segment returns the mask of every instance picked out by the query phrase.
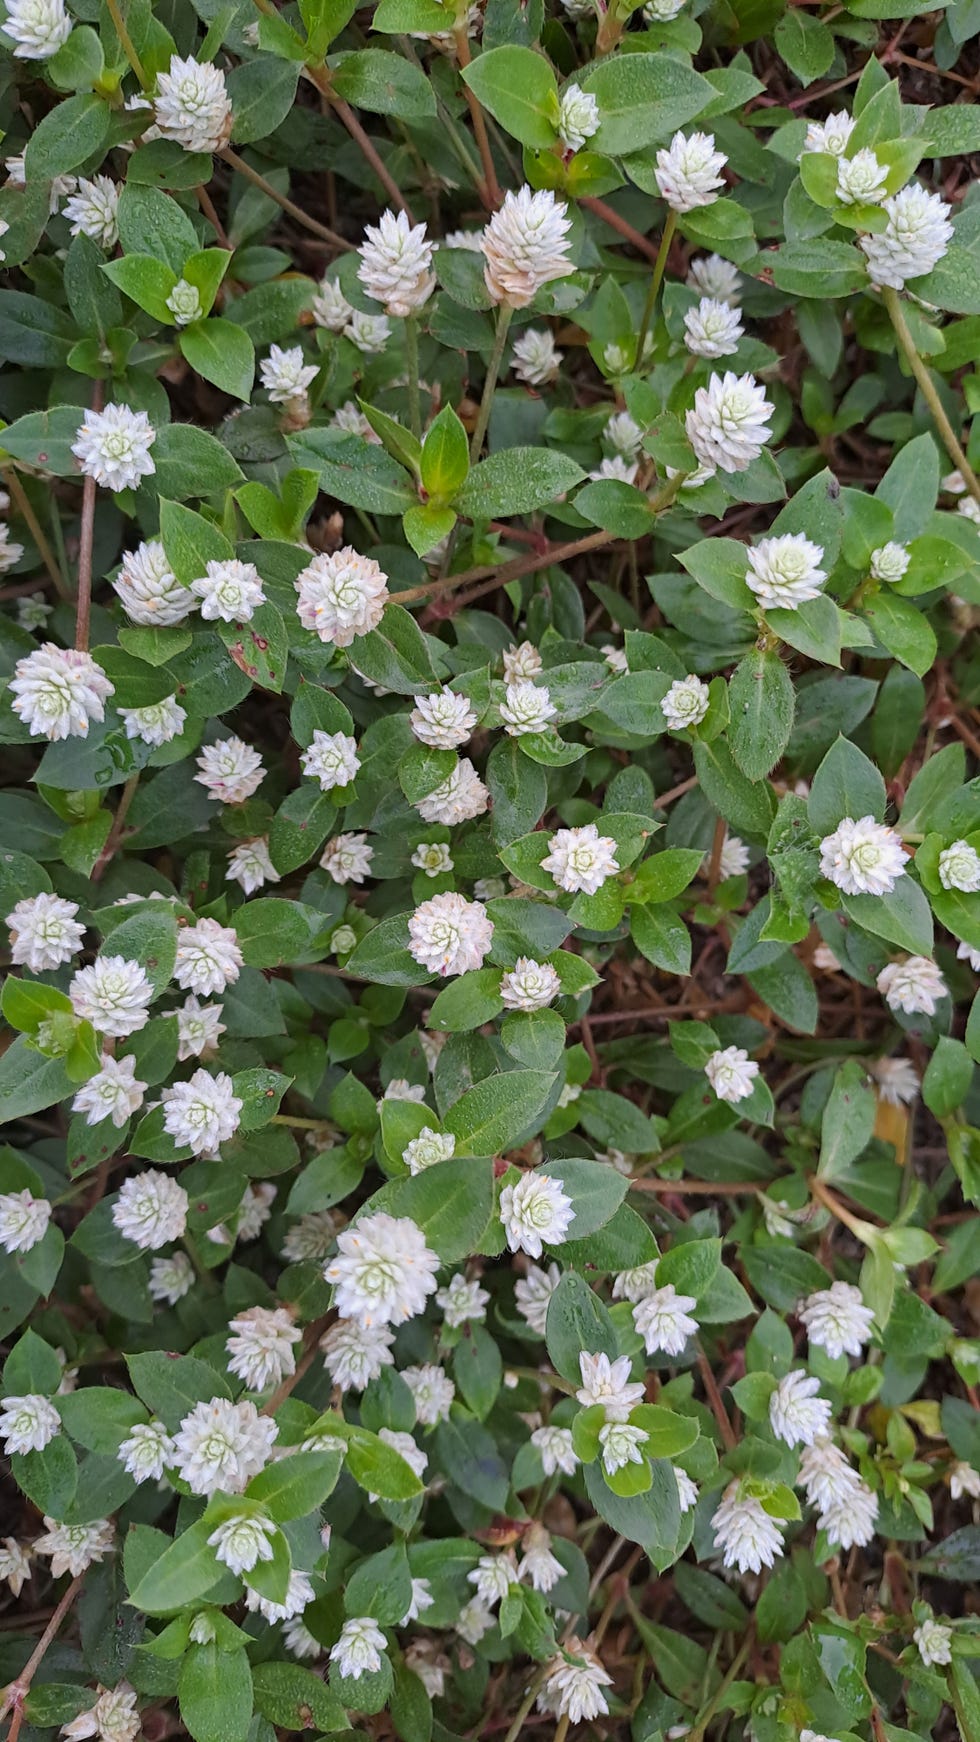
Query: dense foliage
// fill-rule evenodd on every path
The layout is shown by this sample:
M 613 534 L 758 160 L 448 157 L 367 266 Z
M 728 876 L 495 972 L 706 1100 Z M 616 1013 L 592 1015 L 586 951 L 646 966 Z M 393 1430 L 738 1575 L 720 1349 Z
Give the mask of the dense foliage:
M 980 1742 L 980 1636 L 969 1586 L 980 1574 L 980 1092 L 980 785 L 967 760 L 980 754 L 980 386 L 977 0 L 926 13 L 912 0 L 609 0 L 378 0 L 2 0 L 0 379 L 3 992 L 0 1179 L 1 1705 L 15 1738 L 264 1742 L 296 1730 L 434 1742 L 531 1734 L 763 1742 Z

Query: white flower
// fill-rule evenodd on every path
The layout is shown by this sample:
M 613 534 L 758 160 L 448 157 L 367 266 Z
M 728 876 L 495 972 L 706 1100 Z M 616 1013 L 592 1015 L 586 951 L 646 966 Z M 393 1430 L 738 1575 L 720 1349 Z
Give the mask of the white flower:
M 601 116 L 598 101 L 594 95 L 583 92 L 579 85 L 573 82 L 566 86 L 561 94 L 557 127 L 559 138 L 566 150 L 576 152 L 599 130 Z
M 914 181 L 882 203 L 888 222 L 884 231 L 859 236 L 858 241 L 867 258 L 870 277 L 875 285 L 901 289 L 906 281 L 924 276 L 943 258 L 954 232 L 949 220 L 950 207 L 939 195 L 931 193 Z
M 396 1431 L 383 1427 L 379 1431 L 379 1438 L 401 1456 L 421 1481 L 424 1477 L 428 1461 L 426 1454 L 417 1445 L 411 1433 Z M 378 1496 L 369 1496 L 373 1501 Z
M 422 966 L 445 977 L 451 974 L 461 974 L 480 967 L 491 946 L 494 927 L 482 903 L 468 901 L 455 891 L 433 896 L 419 905 L 409 919 L 409 950 L 414 960 Z
M 118 1059 L 104 1053 L 101 1060 L 101 1067 L 76 1093 L 72 1103 L 72 1111 L 85 1113 L 87 1125 L 96 1125 L 108 1117 L 116 1129 L 121 1129 L 142 1104 L 147 1083 L 135 1078 L 135 1060 L 129 1056 Z
M 609 877 L 621 869 L 615 856 L 616 843 L 611 837 L 601 836 L 595 823 L 589 823 L 583 826 L 560 829 L 550 836 L 549 853 L 541 862 L 541 868 L 550 873 L 559 887 L 571 893 L 582 891 L 593 895 Z
M 726 155 L 716 150 L 714 135 L 696 131 L 687 136 L 679 131 L 674 136 L 668 148 L 661 148 L 657 153 L 655 177 L 661 195 L 673 211 L 683 213 L 714 203 L 725 181 L 720 173 L 727 161 Z
M 608 1713 L 609 1707 L 603 1689 L 611 1684 L 613 1679 L 604 1668 L 598 1657 L 582 1640 L 573 1636 L 566 1641 L 560 1654 L 550 1661 L 545 1680 L 537 1700 L 538 1710 L 567 1720 L 572 1726 Z
M 500 996 L 506 1008 L 527 1011 L 545 1009 L 559 993 L 561 988 L 559 975 L 551 964 L 538 962 L 531 958 L 520 956 L 513 967 L 502 975 L 500 987 Z
M 344 433 L 358 435 L 374 445 L 380 445 L 379 440 L 364 414 L 353 400 L 348 400 L 333 413 L 328 427 L 338 429 Z
M 844 817 L 834 832 L 823 838 L 820 844 L 820 871 L 845 893 L 883 895 L 891 892 L 898 878 L 905 873 L 906 862 L 900 836 L 883 824 L 877 823 L 870 814 L 856 821 L 850 817 Z
M 541 1173 L 532 1171 L 522 1175 L 517 1184 L 504 1186 L 500 1196 L 500 1215 L 511 1252 L 524 1251 L 534 1258 L 541 1257 L 544 1242 L 552 1246 L 563 1244 L 567 1238 L 569 1226 L 574 1219 L 572 1200 L 564 1193 L 562 1181 Z
M 143 1250 L 156 1250 L 182 1237 L 185 1231 L 189 1200 L 186 1192 L 177 1182 L 157 1169 L 149 1169 L 123 1182 L 112 1212 L 113 1224 L 123 1236 Z
M 486 1307 L 490 1299 L 489 1293 L 475 1280 L 469 1280 L 459 1271 L 450 1280 L 448 1284 L 436 1292 L 435 1301 L 443 1312 L 446 1325 L 451 1328 L 458 1328 L 469 1323 L 480 1323 L 486 1318 Z
M 394 212 L 389 209 L 382 214 L 377 226 L 367 226 L 359 252 L 358 278 L 366 294 L 383 305 L 388 316 L 410 317 L 424 305 L 435 286 L 435 276 L 432 271 L 433 245 L 427 238 L 426 224 L 413 225 L 404 211 Z
M 417 1137 L 408 1142 L 402 1154 L 402 1158 L 409 1170 L 410 1174 L 415 1175 L 428 1168 L 441 1162 L 452 1158 L 455 1152 L 455 1137 L 451 1134 L 441 1134 L 426 1125 L 421 1128 Z
M 827 153 L 840 158 L 845 151 L 856 122 L 845 110 L 831 114 L 824 122 L 809 122 L 803 151 Z
M 302 348 L 297 346 L 286 349 L 272 343 L 268 356 L 260 363 L 259 372 L 262 386 L 266 389 L 271 403 L 289 406 L 305 403 L 308 389 L 318 373 L 319 364 L 304 365 Z
M 254 1403 L 246 1400 L 235 1403 L 219 1398 L 199 1402 L 183 1419 L 175 1439 L 175 1467 L 194 1495 L 209 1496 L 219 1490 L 232 1494 L 242 1492 L 248 1483 L 268 1462 L 278 1430 L 274 1421 L 259 1414 Z
M 533 682 L 523 681 L 506 685 L 505 699 L 499 710 L 508 735 L 515 737 L 544 730 L 556 714 L 547 687 L 536 688 Z
M 475 1597 L 461 1607 L 454 1629 L 466 1643 L 473 1646 L 494 1626 L 494 1618 L 492 1612 Z
M 513 369 L 518 379 L 531 386 L 543 385 L 555 379 L 564 356 L 556 347 L 553 335 L 550 330 L 539 328 L 527 328 L 514 341 L 512 349 Z
M 610 643 L 602 646 L 601 650 L 605 658 L 605 663 L 615 675 L 623 675 L 629 670 L 626 653 L 621 649 L 616 648 L 614 644 Z
M 338 1235 L 338 1255 L 325 1267 L 325 1279 L 336 1286 L 335 1304 L 339 1313 L 370 1329 L 374 1324 L 401 1323 L 424 1311 L 427 1296 L 435 1291 L 439 1257 L 427 1247 L 422 1230 L 410 1218 L 397 1218 L 383 1212 L 363 1217 Z
M 45 60 L 53 56 L 64 44 L 71 33 L 73 21 L 67 12 L 63 0 L 6 0 L 6 15 L 0 27 L 17 45 L 13 51 L 15 57 L 27 60 Z
M 911 561 L 911 557 L 906 545 L 895 541 L 890 541 L 872 551 L 869 561 L 869 570 L 872 577 L 880 581 L 895 583 L 901 580 L 907 571 Z
M 556 1263 L 551 1263 L 546 1271 L 534 1265 L 529 1265 L 525 1277 L 518 1279 L 515 1285 L 515 1299 L 518 1311 L 535 1334 L 544 1337 L 546 1329 L 547 1312 L 551 1297 L 560 1280 L 560 1270 Z
M 0 1248 L 10 1254 L 30 1251 L 45 1237 L 54 1206 L 47 1199 L 34 1197 L 28 1187 L 19 1191 L 0 1194 Z
M 477 253 L 482 253 L 482 230 L 468 230 L 456 229 L 445 234 L 438 246 L 444 248 L 463 249 L 470 252 Z
M 768 1516 L 758 1498 L 740 1494 L 740 1483 L 736 1480 L 729 1484 L 714 1515 L 714 1546 L 722 1552 L 723 1564 L 726 1568 L 737 1567 L 740 1572 L 760 1572 L 763 1566 L 771 1567 L 783 1551 L 781 1528 L 777 1521 Z
M 289 1575 L 286 1594 L 282 1604 L 263 1597 L 251 1587 L 245 1586 L 245 1607 L 250 1612 L 259 1613 L 270 1623 L 286 1622 L 301 1614 L 314 1597 L 313 1587 L 307 1574 L 294 1568 Z
M 639 1448 L 650 1436 L 638 1426 L 616 1421 L 608 1421 L 600 1428 L 598 1436 L 605 1475 L 612 1475 L 630 1463 L 642 1464 L 645 1460 Z
M 921 956 L 911 956 L 902 961 L 887 964 L 877 976 L 877 988 L 891 1008 L 910 1014 L 922 1013 L 930 1016 L 934 1014 L 938 1004 L 947 994 L 946 982 L 934 961 Z
M 190 996 L 177 1011 L 178 1033 L 178 1060 L 182 1061 L 212 1053 L 218 1046 L 220 1036 L 227 1030 L 221 1021 L 222 1005 L 201 1005 L 196 996 Z
M 569 224 L 566 205 L 549 190 L 533 190 L 525 184 L 517 193 L 507 191 L 502 205 L 491 217 L 482 234 L 482 246 L 485 262 L 484 275 L 487 289 L 493 302 L 515 308 L 526 307 L 542 287 L 553 280 L 567 276 L 574 269 L 567 257 Z
M 499 1554 L 487 1554 L 480 1557 L 476 1566 L 467 1575 L 468 1581 L 474 1585 L 477 1600 L 489 1609 L 504 1599 L 518 1578 L 516 1563 L 512 1551 Z
M 859 204 L 880 204 L 886 196 L 887 169 L 879 161 L 874 151 L 869 148 L 858 149 L 853 158 L 839 158 L 837 168 L 836 193 L 840 202 L 846 205 Z
M 972 893 L 980 890 L 980 854 L 964 840 L 959 839 L 940 852 L 938 862 L 938 877 L 944 889 Z
M 69 196 L 75 187 L 77 178 L 71 174 L 52 178 L 49 194 L 49 215 L 56 213 L 62 200 Z M 23 153 L 5 159 L 4 164 L 8 173 L 6 187 L 23 189 L 26 184 L 25 160 Z M 0 29 L 6 28 L 0 24 Z
M 339 1637 L 329 1653 L 331 1663 L 335 1664 L 341 1676 L 356 1680 L 366 1673 L 374 1673 L 380 1670 L 386 1643 L 385 1635 L 374 1620 L 368 1617 L 346 1619 L 343 1625 Z
M 673 681 L 660 704 L 668 728 L 677 731 L 688 729 L 698 724 L 704 719 L 709 707 L 709 690 L 707 685 L 694 674 L 689 674 L 685 678 Z
M 19 901 L 5 919 L 10 931 L 11 956 L 13 964 L 26 967 L 34 974 L 57 968 L 69 961 L 82 944 L 85 928 L 75 919 L 79 909 L 77 904 L 45 891 L 36 896 Z
M 141 625 L 166 627 L 178 623 L 193 609 L 194 601 L 190 589 L 178 583 L 170 568 L 163 545 L 157 541 L 143 542 L 135 550 L 124 554 L 119 572 L 112 584 L 130 621 Z
M 819 596 L 827 575 L 819 566 L 823 558 L 823 549 L 801 534 L 787 534 L 761 540 L 758 545 L 747 550 L 748 569 L 745 577 L 747 585 L 763 606 L 796 609 L 803 603 Z
M 181 277 L 166 299 L 166 307 L 173 316 L 177 327 L 183 327 L 201 318 L 203 311 L 199 289 Z
M 844 1354 L 858 1356 L 869 1340 L 874 1322 L 874 1312 L 864 1304 L 859 1288 L 838 1280 L 828 1288 L 809 1295 L 799 1313 L 800 1320 L 806 1329 L 811 1344 L 825 1349 L 832 1359 Z
M 186 1081 L 161 1090 L 161 1100 L 164 1106 L 164 1127 L 177 1147 L 189 1146 L 194 1154 L 208 1157 L 216 1155 L 221 1144 L 230 1141 L 238 1128 L 242 1102 L 234 1093 L 232 1078 L 226 1073 L 212 1074 L 201 1067 Z
M 117 1688 L 111 1690 L 100 1686 L 93 1706 L 62 1726 L 61 1733 L 70 1742 L 81 1742 L 87 1738 L 98 1737 L 101 1742 L 134 1742 L 141 1729 L 140 1715 L 136 1708 L 137 1695 L 128 1683 L 122 1681 Z
M 323 791 L 327 792 L 338 786 L 346 786 L 354 779 L 360 767 L 355 738 L 340 732 L 330 734 L 316 728 L 310 747 L 301 752 L 300 760 L 304 773 L 317 779 Z
M 846 1551 L 855 1546 L 865 1546 L 874 1536 L 878 1510 L 878 1498 L 860 1478 L 855 1477 L 853 1491 L 844 1498 L 833 1502 L 818 1515 L 818 1528 L 824 1531 L 832 1545 Z
M 431 878 L 451 872 L 454 863 L 448 848 L 444 842 L 422 842 L 411 855 L 411 864 Z
M 301 1659 L 313 1659 L 319 1657 L 323 1649 L 321 1644 L 304 1624 L 301 1618 L 295 1617 L 286 1622 L 283 1628 L 283 1643 L 292 1655 Z
M 423 1613 L 434 1605 L 435 1600 L 431 1593 L 431 1586 L 429 1580 L 422 1578 L 411 1578 L 411 1594 L 409 1606 L 398 1625 L 403 1627 L 418 1619 Z
M 540 1454 L 545 1475 L 551 1476 L 559 1472 L 568 1475 L 573 1475 L 579 1461 L 574 1446 L 570 1429 L 552 1425 L 546 1425 L 532 1431 L 530 1442 Z
M 685 345 L 692 354 L 711 359 L 716 359 L 734 353 L 744 332 L 738 308 L 730 306 L 726 301 L 703 296 L 698 305 L 684 313 Z
M 151 1261 L 148 1287 L 152 1298 L 173 1306 L 190 1291 L 194 1284 L 195 1274 L 191 1261 L 185 1253 L 178 1251 L 165 1257 L 155 1258 Z
M 425 798 L 418 801 L 416 807 L 423 821 L 451 826 L 483 814 L 489 807 L 489 791 L 480 778 L 471 760 L 462 756 L 448 776 L 433 789 Z
M 743 471 L 759 456 L 771 433 L 765 426 L 773 414 L 773 406 L 766 400 L 764 388 L 749 374 L 738 376 L 727 370 L 724 375 L 712 374 L 706 387 L 697 388 L 693 407 L 686 414 L 686 432 L 699 463 L 731 473 Z
M 61 1431 L 61 1419 L 56 1408 L 46 1397 L 38 1394 L 10 1395 L 0 1399 L 0 1437 L 4 1438 L 6 1455 L 43 1450 Z
M 276 1533 L 276 1525 L 262 1514 L 236 1514 L 217 1526 L 208 1538 L 208 1544 L 215 1549 L 216 1557 L 236 1575 L 251 1571 L 258 1563 L 272 1561 L 274 1553 L 273 1539 Z
M 322 642 L 332 641 L 340 648 L 349 647 L 355 638 L 376 628 L 381 620 L 388 597 L 387 576 L 374 559 L 362 555 L 348 545 L 330 555 L 318 554 L 302 572 L 295 583 L 298 596 L 297 613 L 304 628 L 316 634 Z
M 633 1318 L 636 1331 L 643 1338 L 647 1354 L 662 1352 L 670 1356 L 679 1355 L 685 1348 L 688 1338 L 696 1334 L 699 1328 L 697 1319 L 689 1311 L 697 1305 L 696 1298 L 677 1293 L 672 1284 L 666 1284 L 643 1295 L 633 1308 Z
M 383 352 L 391 335 L 390 324 L 386 315 L 373 315 L 354 309 L 344 329 L 344 335 L 363 353 L 369 355 L 379 354 Z
M 78 178 L 77 189 L 66 202 L 62 215 L 70 221 L 72 237 L 84 234 L 104 248 L 113 248 L 118 240 L 118 206 L 121 189 L 107 176 L 98 173 L 92 180 Z
M 715 1051 L 707 1061 L 703 1070 L 716 1094 L 720 1100 L 736 1104 L 749 1097 L 753 1091 L 754 1080 L 759 1074 L 759 1065 L 750 1059 L 745 1049 L 733 1046 Z
M 434 1640 L 419 1638 L 410 1644 L 405 1654 L 405 1667 L 417 1676 L 431 1699 L 442 1698 L 445 1688 L 445 1674 L 450 1667 L 448 1658 L 439 1653 Z
M 236 846 L 228 856 L 227 880 L 238 882 L 246 895 L 254 893 L 268 882 L 277 884 L 281 879 L 272 862 L 269 852 L 269 836 L 260 836 L 241 843 Z
M 172 55 L 167 72 L 158 72 L 156 85 L 155 122 L 163 137 L 180 144 L 186 151 L 212 153 L 225 143 L 231 130 L 232 108 L 223 72 L 212 63 L 197 63 L 193 57 L 182 58 Z
M 929 1617 L 913 1630 L 913 1638 L 925 1667 L 942 1666 L 950 1663 L 952 1659 L 951 1647 L 953 1634 L 952 1629 L 936 1621 L 934 1617 Z
M 951 1498 L 957 1499 L 965 1495 L 974 1499 L 980 1499 L 980 1473 L 966 1462 L 956 1461 L 949 1472 Z
M 917 1071 L 909 1060 L 901 1058 L 869 1061 L 867 1068 L 877 1086 L 878 1100 L 892 1106 L 912 1105 L 918 1097 L 920 1083 Z
M 651 1260 L 644 1264 L 619 1273 L 615 1278 L 612 1293 L 614 1299 L 626 1299 L 634 1303 L 639 1302 L 655 1291 L 658 1260 Z
M 149 452 L 157 435 L 145 412 L 133 410 L 126 405 L 109 403 L 102 412 L 89 411 L 83 419 L 71 450 L 79 461 L 82 472 L 101 486 L 115 492 L 137 487 L 143 478 L 154 474 L 155 466 Z
M 72 737 L 86 737 L 90 720 L 103 721 L 104 703 L 114 692 L 114 686 L 90 654 L 72 649 L 62 649 L 52 643 L 45 644 L 16 662 L 9 690 L 13 697 L 12 708 L 33 735 L 57 741 Z
M 355 312 L 343 293 L 339 284 L 327 276 L 319 284 L 317 292 L 312 301 L 312 312 L 315 324 L 336 333 L 341 333 Z
M 769 1420 L 774 1434 L 788 1445 L 811 1445 L 828 1431 L 832 1413 L 830 1403 L 818 1396 L 820 1380 L 799 1369 L 788 1373 L 780 1380 L 769 1401 Z
M 154 996 L 154 989 L 141 965 L 137 962 L 115 955 L 100 955 L 94 963 L 77 971 L 69 985 L 68 992 L 76 1018 L 89 1021 L 102 1035 L 121 1038 L 143 1029 L 148 1019 L 148 1006 Z
M 678 1495 L 679 1506 L 681 1514 L 684 1515 L 696 1505 L 698 1500 L 698 1490 L 696 1485 L 688 1475 L 677 1466 L 673 1466 Z
M 621 453 L 603 457 L 598 466 L 588 473 L 591 480 L 596 481 L 611 479 L 632 485 L 636 483 L 639 471 L 638 462 L 628 460 Z
M 131 740 L 138 739 L 156 747 L 172 741 L 183 729 L 187 717 L 186 712 L 172 695 L 158 703 L 134 709 L 119 708 L 119 714 L 124 723 L 127 738 Z
M 256 608 L 265 603 L 265 596 L 260 576 L 252 563 L 231 559 L 207 561 L 205 575 L 191 582 L 190 589 L 201 601 L 201 616 L 205 621 L 244 622 L 250 620 Z
M 800 1469 L 799 1482 L 804 1488 L 808 1504 L 824 1511 L 844 1503 L 852 1496 L 860 1483 L 860 1479 L 838 1447 L 828 1438 L 821 1438 L 804 1447 L 800 1455 Z
M 738 836 L 726 836 L 719 861 L 719 873 L 722 881 L 741 875 L 748 869 L 750 855 L 748 847 Z
M 740 298 L 741 276 L 734 264 L 715 253 L 690 261 L 686 282 L 689 287 L 697 290 L 703 295 L 726 302 L 732 306 L 737 306 Z
M 455 1396 L 455 1386 L 441 1367 L 432 1362 L 418 1366 L 412 1366 L 402 1369 L 401 1376 L 411 1392 L 415 1406 L 417 1423 L 431 1427 L 440 1421 L 448 1419 L 451 1405 Z
M 426 1091 L 424 1085 L 411 1083 L 408 1079 L 395 1077 L 390 1081 L 384 1091 L 382 1100 L 392 1100 L 412 1102 L 418 1104 L 424 1104 Z
M 126 1471 L 139 1485 L 148 1480 L 159 1481 L 163 1476 L 165 1468 L 174 1462 L 174 1442 L 161 1421 L 153 1420 L 147 1423 L 136 1423 L 120 1444 L 116 1455 Z
M 644 1383 L 629 1381 L 631 1362 L 629 1355 L 612 1360 L 604 1353 L 595 1354 L 583 1351 L 578 1355 L 582 1384 L 575 1394 L 578 1401 L 587 1409 L 598 1404 L 603 1407 L 607 1422 L 626 1422 L 632 1409 L 645 1398 Z
M 289 1263 L 313 1262 L 325 1259 L 336 1237 L 336 1227 L 332 1213 L 328 1210 L 310 1212 L 299 1218 L 288 1231 L 283 1241 L 282 1256 Z
M 342 924 L 332 933 L 330 941 L 330 948 L 333 953 L 338 955 L 349 955 L 357 944 L 357 934 L 350 925 Z
M 543 669 L 543 661 L 539 651 L 532 643 L 525 641 L 506 650 L 502 656 L 504 680 L 507 685 L 523 681 L 529 681 L 538 675 Z
M 369 874 L 374 851 L 373 847 L 367 844 L 366 833 L 345 833 L 334 837 L 328 842 L 318 862 L 336 884 L 354 883 L 361 885 Z
M 295 1372 L 295 1356 L 293 1345 L 302 1340 L 302 1333 L 295 1325 L 290 1311 L 286 1307 L 268 1308 L 256 1306 L 245 1310 L 230 1321 L 226 1350 L 230 1358 L 228 1364 L 229 1371 L 241 1378 L 249 1390 L 260 1392 L 267 1390 Z
M 433 695 L 415 695 L 415 707 L 409 717 L 409 723 L 416 738 L 422 743 L 438 749 L 454 749 L 462 745 L 471 735 L 477 723 L 477 717 L 466 694 L 457 694 L 445 686 Z
M 385 1324 L 362 1325 L 353 1319 L 339 1319 L 319 1342 L 324 1355 L 324 1364 L 334 1384 L 342 1390 L 363 1390 L 367 1384 L 378 1377 L 384 1367 L 394 1364 L 391 1349 L 394 1337 Z
M 254 794 L 265 775 L 265 769 L 260 755 L 239 737 L 230 736 L 203 748 L 196 760 L 199 772 L 193 778 L 206 789 L 210 797 L 226 804 L 242 803 Z
M 643 17 L 650 24 L 664 23 L 673 21 L 683 10 L 686 0 L 649 0 L 643 9 Z
M 0 1542 L 0 1581 L 5 1582 L 13 1597 L 18 1597 L 24 1584 L 31 1575 L 31 1547 L 27 1543 L 22 1544 L 12 1537 L 5 1537 Z
M 174 979 L 181 988 L 202 995 L 223 991 L 238 980 L 243 958 L 234 928 L 224 926 L 214 919 L 204 917 L 194 925 L 181 928 L 178 934 Z
M 100 1563 L 106 1554 L 112 1550 L 114 1534 L 112 1522 L 103 1518 L 87 1524 L 70 1526 L 59 1523 L 49 1516 L 44 1516 L 45 1533 L 36 1539 L 33 1546 L 35 1553 L 51 1557 L 51 1576 L 57 1578 L 67 1572 L 76 1577 L 91 1565 Z

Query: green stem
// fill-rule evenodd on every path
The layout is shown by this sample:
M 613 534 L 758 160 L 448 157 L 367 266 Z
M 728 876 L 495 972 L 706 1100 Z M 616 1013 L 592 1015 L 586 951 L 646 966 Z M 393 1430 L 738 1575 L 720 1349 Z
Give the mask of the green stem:
M 637 370 L 641 368 L 645 342 L 649 331 L 666 266 L 667 259 L 676 228 L 677 216 L 673 210 L 669 210 L 664 226 L 639 331 L 634 365 Z
M 954 465 L 959 471 L 969 493 L 980 503 L 980 484 L 953 430 L 930 372 L 919 354 L 906 320 L 902 303 L 897 291 L 890 287 L 882 287 L 882 298 L 900 346 L 929 409 L 944 446 Z
M 498 313 L 494 344 L 486 375 L 480 407 L 470 446 L 470 462 L 474 465 L 479 457 L 488 425 L 494 393 L 502 361 L 513 310 L 507 304 L 501 304 Z
M 417 315 L 413 313 L 405 317 L 404 324 L 405 329 L 407 376 L 411 432 L 417 441 L 421 439 L 420 392 L 419 377 L 419 351 Z
M 118 39 L 128 62 L 144 91 L 148 88 L 147 76 L 128 31 L 117 0 L 107 0 L 107 7 Z

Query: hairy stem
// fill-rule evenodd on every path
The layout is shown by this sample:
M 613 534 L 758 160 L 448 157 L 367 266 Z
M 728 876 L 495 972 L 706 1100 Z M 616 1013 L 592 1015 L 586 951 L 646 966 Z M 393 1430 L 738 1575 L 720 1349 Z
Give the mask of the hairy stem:
M 676 226 L 676 213 L 670 209 L 665 222 L 656 258 L 636 344 L 635 365 L 637 369 L 641 368 L 645 342 L 652 320 Z
M 275 202 L 297 222 L 310 231 L 333 245 L 339 251 L 354 252 L 353 245 L 329 228 L 310 216 L 286 196 L 280 193 L 272 184 L 241 157 L 229 146 L 225 146 L 220 154 L 227 163 Z
M 4 469 L 0 475 L 20 516 L 27 526 L 52 584 L 62 597 L 66 596 L 62 576 L 54 553 L 42 529 L 28 497 L 14 469 L 12 466 Z
M 493 398 L 502 361 L 513 311 L 507 304 L 501 304 L 498 312 L 494 344 L 486 375 L 480 407 L 470 446 L 470 460 L 473 465 L 479 458 L 489 420 Z
M 61 1597 L 35 1649 L 21 1673 L 4 1691 L 0 1703 L 0 1718 L 13 1711 L 6 1742 L 15 1742 L 23 1721 L 24 1703 L 35 1675 L 62 1623 L 78 1595 L 86 1575 L 84 1571 L 74 1578 Z
M 85 475 L 80 523 L 77 586 L 75 643 L 76 650 L 87 651 L 89 646 L 90 629 L 94 527 L 97 485 L 94 476 Z M 104 395 L 102 383 L 96 382 L 93 389 L 91 410 L 97 413 L 102 409 Z
M 144 91 L 148 88 L 148 79 L 125 23 L 117 0 L 106 0 L 107 6 L 117 37 L 129 64 Z
M 482 202 L 489 211 L 495 211 L 501 203 L 502 197 L 492 156 L 484 114 L 480 103 L 465 81 L 461 80 L 471 119 L 483 169 L 483 183 L 478 189 Z M 471 62 L 471 57 L 465 22 L 454 30 L 454 39 L 460 67 L 465 69 Z
M 129 777 L 123 788 L 107 839 L 97 859 L 90 875 L 90 881 L 96 883 L 101 880 L 119 845 L 125 820 L 139 784 L 139 771 Z
M 897 291 L 890 287 L 882 287 L 883 301 L 904 356 L 928 406 L 939 435 L 953 464 L 959 471 L 969 493 L 980 505 L 980 484 L 961 445 L 957 439 L 929 370 L 919 354 L 906 320 L 901 300 Z

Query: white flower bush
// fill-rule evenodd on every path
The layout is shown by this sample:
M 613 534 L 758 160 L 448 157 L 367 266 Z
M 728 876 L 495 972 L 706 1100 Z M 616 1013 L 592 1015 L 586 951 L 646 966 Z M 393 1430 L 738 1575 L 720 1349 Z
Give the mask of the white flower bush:
M 3 973 L 0 989 L 0 1444 L 4 1457 L 2 1716 L 10 1733 L 122 1742 L 322 1736 L 700 1742 L 977 1742 L 977 1576 L 980 849 L 980 440 L 976 426 L 975 20 L 966 5 L 721 8 L 551 0 L 200 9 L 1 0 L 0 675 Z

